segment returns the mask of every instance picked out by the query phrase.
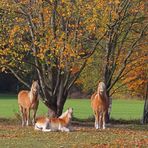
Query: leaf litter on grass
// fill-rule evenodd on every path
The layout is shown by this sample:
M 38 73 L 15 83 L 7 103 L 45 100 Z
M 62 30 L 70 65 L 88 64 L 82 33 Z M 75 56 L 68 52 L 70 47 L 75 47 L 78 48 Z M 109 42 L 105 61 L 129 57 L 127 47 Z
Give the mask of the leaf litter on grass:
M 92 126 L 87 126 L 87 121 L 84 127 L 81 124 L 77 125 L 73 124 L 74 130 L 74 131 L 68 133 L 64 132 L 54 132 L 44 133 L 40 131 L 35 131 L 33 127 L 32 126 L 28 127 L 21 127 L 20 123 L 15 122 L 12 126 L 9 122 L 5 121 L 0 123 L 0 146 L 4 147 L 19 147 L 21 146 L 30 148 L 34 147 L 38 148 L 39 147 L 53 147 L 51 148 L 58 147 L 70 148 L 85 147 L 87 148 L 92 147 L 113 147 L 117 146 L 117 147 L 121 146 L 132 147 L 144 147 L 148 146 L 148 126 L 146 125 L 139 125 L 129 124 L 124 127 L 124 125 L 111 125 L 104 130 L 101 129 L 97 130 Z

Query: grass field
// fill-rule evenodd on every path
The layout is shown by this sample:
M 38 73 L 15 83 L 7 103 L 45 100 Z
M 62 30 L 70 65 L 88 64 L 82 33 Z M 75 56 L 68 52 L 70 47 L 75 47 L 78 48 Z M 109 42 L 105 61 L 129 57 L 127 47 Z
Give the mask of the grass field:
M 104 130 L 96 130 L 92 127 L 75 127 L 75 131 L 67 133 L 65 132 L 46 132 L 44 133 L 39 131 L 35 131 L 32 127 L 26 127 L 22 128 L 21 126 L 17 125 L 7 125 L 7 123 L 1 125 L 1 121 L 0 123 L 0 147 L 3 148 L 21 148 L 19 147 L 26 148 L 59 148 L 111 148 L 109 147 L 115 148 L 122 147 L 133 148 L 137 147 L 138 148 L 146 148 L 148 145 L 148 131 L 146 130 L 147 126 L 145 125 L 134 125 L 136 126 L 131 125 L 119 127 L 120 126 L 113 127 L 113 126 Z
M 141 119 L 143 111 L 143 101 L 135 100 L 123 100 L 119 99 L 121 100 L 113 100 L 112 107 L 111 118 L 118 119 L 130 120 L 131 119 Z M 90 106 L 90 100 L 88 99 L 68 99 L 65 104 L 64 109 L 65 110 L 69 107 L 73 107 L 74 109 L 74 115 L 76 118 L 85 119 L 91 117 L 92 117 L 92 110 Z M 15 113 L 19 112 L 18 111 L 18 108 L 17 99 L 16 95 L 12 95 L 0 94 L 0 117 L 7 118 L 11 118 L 15 117 Z M 39 109 L 38 110 L 37 114 L 40 115 L 46 115 L 47 113 L 47 109 L 44 104 L 40 101 Z

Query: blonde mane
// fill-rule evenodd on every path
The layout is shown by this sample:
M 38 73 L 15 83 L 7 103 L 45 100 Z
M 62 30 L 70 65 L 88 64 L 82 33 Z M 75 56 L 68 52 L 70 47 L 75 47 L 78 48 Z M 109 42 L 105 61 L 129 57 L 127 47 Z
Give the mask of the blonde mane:
M 106 86 L 104 82 L 100 82 L 98 86 L 97 92 L 98 94 L 102 94 L 106 93 Z
M 68 109 L 63 113 L 62 114 L 59 118 L 61 118 L 59 119 L 66 117 L 68 113 Z
M 59 117 L 60 119 L 67 118 L 69 120 L 71 120 L 73 111 L 73 108 L 69 108 Z
M 39 88 L 38 81 L 34 81 L 32 84 L 31 89 L 28 94 L 30 99 L 30 102 L 33 102 L 34 100 L 38 100 Z

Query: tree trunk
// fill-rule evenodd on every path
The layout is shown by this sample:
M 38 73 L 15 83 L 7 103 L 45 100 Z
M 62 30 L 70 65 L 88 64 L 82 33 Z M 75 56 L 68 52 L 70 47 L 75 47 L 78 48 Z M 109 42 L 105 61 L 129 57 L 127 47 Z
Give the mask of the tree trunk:
M 109 101 L 108 99 L 109 103 L 109 106 L 108 111 L 106 117 L 106 123 L 109 123 L 110 121 L 110 117 L 112 106 L 112 98 L 110 97 L 108 97 Z
M 47 98 L 48 102 L 47 100 L 46 105 L 48 108 L 48 113 L 49 117 L 59 117 L 62 113 L 64 106 L 65 103 L 68 95 L 68 91 L 67 90 L 64 86 L 64 79 L 62 76 L 60 82 L 58 86 L 57 93 L 55 94 L 56 95 L 50 96 Z
M 112 105 L 112 99 L 107 92 L 108 101 L 109 105 L 108 111 L 106 115 L 106 123 L 109 123 L 110 121 L 110 117 Z
M 110 87 L 111 83 L 112 82 L 108 81 L 108 79 L 110 75 L 111 74 L 109 69 L 107 64 L 106 66 L 105 72 L 104 79 L 106 86 L 108 100 L 109 106 L 108 111 L 106 115 L 106 123 L 109 123 L 110 121 L 110 116 L 112 104 L 112 98 L 108 95 L 110 94 L 110 90 L 107 89 Z
M 52 97 L 51 96 L 47 97 L 50 98 L 48 100 L 44 102 L 43 100 L 43 102 L 48 108 L 48 116 L 51 117 L 57 117 L 57 113 L 56 115 L 57 110 L 56 101 L 56 97 Z
M 60 116 L 62 113 L 64 106 L 65 103 L 67 98 L 67 95 L 66 95 L 62 96 L 62 98 L 58 101 L 57 102 L 57 116 Z
M 143 124 L 147 124 L 148 122 L 148 82 L 146 86 L 145 100 L 144 106 L 143 117 L 142 122 Z
M 55 103 L 52 102 L 52 105 L 50 101 L 50 104 L 46 104 L 47 107 L 48 105 L 48 116 L 51 117 L 59 117 L 62 113 L 64 106 L 65 103 L 67 98 L 67 94 L 66 96 L 62 96 L 59 98 L 55 98 L 55 100 L 59 100 Z

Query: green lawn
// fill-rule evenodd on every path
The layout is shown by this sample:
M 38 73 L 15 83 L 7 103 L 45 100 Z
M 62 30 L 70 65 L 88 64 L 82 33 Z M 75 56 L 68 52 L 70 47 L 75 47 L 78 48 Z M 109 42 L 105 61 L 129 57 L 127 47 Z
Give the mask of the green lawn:
M 21 128 L 21 124 L 22 123 L 18 124 L 18 120 L 12 119 L 17 111 L 18 113 L 17 97 L 14 95 L 0 95 L 0 147 L 5 148 L 12 147 L 17 148 L 24 147 L 31 148 L 35 147 L 38 148 L 42 147 L 46 148 L 48 147 L 57 148 L 61 147 L 62 148 L 78 148 L 76 147 L 84 148 L 88 148 L 93 147 L 91 148 L 104 147 L 147 147 L 148 143 L 148 126 L 144 125 L 128 124 L 129 125 L 112 124 L 104 130 L 95 130 L 92 121 L 90 127 L 90 122 L 80 123 L 79 124 L 71 123 L 75 131 L 67 133 L 65 132 L 43 132 L 35 131 L 32 126 L 26 127 Z M 115 120 L 120 118 L 125 119 L 140 119 L 142 115 L 143 109 L 143 102 L 135 100 L 113 100 L 112 114 L 111 115 Z M 84 119 L 92 116 L 92 111 L 90 105 L 90 100 L 86 99 L 68 99 L 65 105 L 64 111 L 68 107 L 74 107 L 74 116 L 78 118 Z M 47 113 L 47 109 L 41 102 L 38 111 L 38 115 L 44 115 Z M 1 118 L 4 117 L 5 119 Z
M 132 119 L 139 119 L 142 117 L 143 109 L 143 101 L 135 100 L 113 100 L 112 107 L 111 117 L 115 119 L 127 119 L 125 120 Z M 74 116 L 77 118 L 85 119 L 88 118 L 92 116 L 92 110 L 90 104 L 90 100 L 88 99 L 68 99 L 65 104 L 64 109 L 65 110 L 69 107 L 73 107 L 74 109 Z M 13 118 L 14 117 L 16 112 L 18 112 L 17 96 L 13 95 L 0 94 L 0 117 L 8 118 L 11 117 Z M 40 115 L 46 115 L 47 113 L 47 109 L 41 101 L 39 107 L 37 114 Z

